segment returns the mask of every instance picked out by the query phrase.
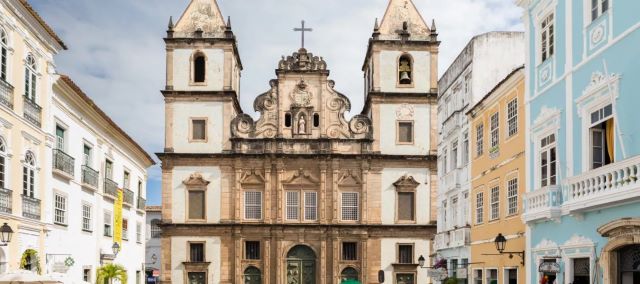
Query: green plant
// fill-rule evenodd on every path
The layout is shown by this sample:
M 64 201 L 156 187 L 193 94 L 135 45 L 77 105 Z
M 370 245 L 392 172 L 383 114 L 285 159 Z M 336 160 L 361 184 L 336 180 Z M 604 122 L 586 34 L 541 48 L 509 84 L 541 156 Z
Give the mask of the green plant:
M 99 284 L 107 283 L 111 284 L 114 280 L 118 280 L 118 282 L 123 283 L 127 283 L 127 272 L 123 265 L 115 264 L 107 264 L 100 267 L 97 271 L 97 278 L 96 283 Z
M 448 277 L 444 282 L 443 284 L 458 284 L 458 279 L 455 277 Z
M 20 263 L 20 269 L 33 270 L 35 267 L 35 271 L 39 274 L 41 274 L 41 270 L 40 263 L 37 251 L 33 249 L 26 249 L 22 255 Z

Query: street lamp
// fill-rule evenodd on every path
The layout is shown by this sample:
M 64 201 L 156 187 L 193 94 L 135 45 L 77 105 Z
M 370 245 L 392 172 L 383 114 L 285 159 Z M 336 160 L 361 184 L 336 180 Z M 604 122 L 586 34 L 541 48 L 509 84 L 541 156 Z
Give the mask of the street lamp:
M 11 239 L 13 232 L 12 228 L 6 223 L 0 227 L 0 240 L 2 241 L 2 245 L 1 243 L 0 246 L 7 246 Z
M 121 249 L 119 244 L 118 242 L 114 242 L 112 246 L 112 252 L 113 250 L 114 257 L 116 257 L 120 250 Z
M 496 248 L 496 250 L 500 253 L 497 255 L 505 254 L 509 254 L 509 258 L 513 258 L 513 255 L 517 255 L 522 259 L 521 264 L 524 265 L 525 263 L 525 251 L 514 252 L 510 251 L 505 251 L 507 239 L 500 232 L 496 237 L 494 241 Z M 485 255 L 495 255 L 493 254 L 482 254 Z
M 502 254 L 505 248 L 506 242 L 507 241 L 505 237 L 500 233 L 499 232 L 498 236 L 494 240 L 496 247 L 497 251 Z
M 421 254 L 419 258 L 418 257 L 418 262 L 420 267 L 424 267 L 425 261 L 425 259 Z

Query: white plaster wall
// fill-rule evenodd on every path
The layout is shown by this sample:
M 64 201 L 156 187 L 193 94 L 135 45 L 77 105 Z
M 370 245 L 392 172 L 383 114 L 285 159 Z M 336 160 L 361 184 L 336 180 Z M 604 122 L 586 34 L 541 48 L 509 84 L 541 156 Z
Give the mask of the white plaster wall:
M 201 174 L 204 179 L 210 182 L 206 191 L 206 223 L 220 223 L 221 193 L 221 173 L 219 167 L 175 167 L 173 171 L 172 190 L 173 188 L 172 196 L 173 212 L 172 210 L 173 223 L 182 223 L 186 221 L 186 215 L 187 197 L 186 186 L 182 183 L 189 178 L 191 174 L 197 173 Z
M 419 92 L 424 93 L 430 91 L 430 53 L 426 51 L 411 51 L 407 52 L 413 57 L 413 74 L 414 84 L 413 88 L 402 87 L 398 87 L 397 82 L 398 58 L 404 53 L 400 51 L 380 51 L 380 66 L 378 70 L 380 70 L 380 91 L 385 92 Z
M 381 241 L 381 268 L 385 273 L 385 283 L 395 283 L 392 264 L 398 262 L 397 257 L 397 244 L 414 244 L 414 263 L 418 263 L 419 256 L 421 255 L 428 260 L 430 255 L 431 243 L 429 240 L 416 238 L 383 238 Z M 416 283 L 429 283 L 429 279 L 426 272 L 428 270 L 417 267 Z
M 430 142 L 430 106 L 425 104 L 421 105 L 417 104 L 411 105 L 414 109 L 414 114 L 413 118 L 414 124 L 414 143 L 410 145 L 406 145 L 396 144 L 397 124 L 396 110 L 403 106 L 400 104 L 382 104 L 380 107 L 380 127 L 377 131 L 382 131 L 380 137 L 380 150 L 382 154 L 411 155 L 424 155 L 429 154 Z M 404 120 L 410 120 L 412 119 L 401 119 Z
M 396 204 L 396 190 L 393 184 L 405 174 L 413 177 L 416 181 L 420 183 L 416 190 L 416 224 L 429 224 L 430 215 L 430 189 L 429 185 L 431 182 L 429 169 L 423 168 L 386 168 L 382 170 L 381 193 L 381 220 L 382 224 L 395 224 Z
M 221 259 L 220 261 L 221 242 L 220 237 L 209 236 L 205 238 L 201 237 L 171 237 L 171 269 L 172 283 L 177 284 L 185 283 L 184 278 L 185 278 L 183 262 L 188 261 L 188 255 L 189 251 L 188 246 L 188 242 L 205 242 L 205 261 L 210 262 L 207 278 L 207 283 L 217 284 L 220 283 L 220 273 Z
M 123 187 L 124 170 L 130 172 L 130 188 L 134 193 L 134 203 L 132 207 L 123 206 L 123 215 L 128 221 L 128 240 L 123 240 L 121 250 L 114 262 L 125 266 L 129 274 L 129 283 L 135 283 L 137 270 L 144 280 L 145 225 L 145 213 L 136 209 L 136 202 L 139 194 L 137 187 L 139 180 L 143 185 L 140 195 L 146 199 L 146 171 L 140 161 L 136 160 L 128 149 L 114 138 L 112 133 L 107 133 L 99 122 L 95 121 L 83 112 L 88 110 L 79 110 L 61 95 L 56 93 L 52 110 L 50 128 L 45 130 L 54 136 L 56 123 L 65 128 L 65 153 L 75 158 L 73 179 L 69 180 L 60 177 L 47 168 L 52 185 L 48 189 L 50 198 L 43 204 L 44 212 L 43 221 L 50 224 L 50 231 L 45 240 L 46 254 L 55 255 L 44 268 L 47 273 L 53 270 L 53 262 L 62 261 L 68 256 L 72 257 L 76 263 L 66 272 L 74 279 L 81 280 L 83 268 L 91 268 L 91 282 L 95 280 L 97 268 L 101 266 L 100 253 L 112 254 L 113 237 L 104 237 L 104 212 L 109 211 L 113 215 L 114 204 L 112 200 L 103 196 L 104 169 L 105 159 L 109 158 L 113 163 L 113 180 Z M 99 186 L 96 192 L 81 186 L 81 170 L 84 143 L 92 147 L 92 156 L 89 166 L 99 172 Z M 53 224 L 54 191 L 67 196 L 67 226 Z M 82 231 L 82 204 L 88 204 L 92 206 L 91 222 L 92 232 Z M 141 233 L 141 242 L 136 241 L 136 230 L 139 222 Z
M 174 102 L 172 105 L 174 114 L 172 123 L 173 125 L 173 144 L 174 152 L 179 153 L 221 153 L 223 144 L 223 113 L 223 102 Z M 207 142 L 190 142 L 189 139 L 191 135 L 190 130 L 191 118 L 207 118 Z
M 206 75 L 205 79 L 206 85 L 203 86 L 191 84 L 191 58 L 195 51 L 194 49 L 175 49 L 173 59 L 173 82 L 175 90 L 200 91 L 205 90 L 213 90 L 218 91 L 223 90 L 224 70 L 224 51 L 221 49 L 207 49 L 201 50 L 206 56 Z
M 146 222 L 144 226 L 145 230 L 146 241 L 145 252 L 145 259 L 146 267 L 149 268 L 161 269 L 161 238 L 152 238 L 151 231 L 151 221 L 155 219 L 161 220 L 161 212 L 152 212 L 146 211 Z M 153 263 L 152 255 L 156 255 L 155 263 Z

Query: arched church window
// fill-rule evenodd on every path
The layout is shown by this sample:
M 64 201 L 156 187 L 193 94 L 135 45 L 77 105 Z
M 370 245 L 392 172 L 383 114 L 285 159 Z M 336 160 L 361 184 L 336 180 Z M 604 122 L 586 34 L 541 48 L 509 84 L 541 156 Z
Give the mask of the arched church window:
M 244 283 L 247 284 L 260 284 L 261 282 L 261 271 L 257 268 L 253 266 L 251 266 L 244 270 Z
M 8 58 L 7 60 L 8 54 L 8 40 L 6 31 L 4 29 L 0 28 L 0 45 L 1 57 L 0 62 L 1 60 L 0 71 L 0 79 L 4 81 L 8 80 L 7 79 L 7 64 Z
M 341 273 L 341 279 L 342 281 L 353 280 L 358 280 L 359 276 L 358 277 L 358 272 L 355 268 L 351 267 L 346 267 L 348 268 L 343 269 Z
M 194 71 L 194 82 L 199 83 L 205 82 L 206 64 L 206 62 L 204 54 L 200 53 L 196 53 L 194 57 L 193 65 Z
M 318 113 L 314 113 L 313 118 L 313 126 L 315 127 L 319 127 L 320 122 L 320 118 Z
M 398 73 L 399 83 L 403 85 L 413 84 L 412 83 L 412 58 L 407 54 L 400 56 L 398 63 Z
M 32 54 L 28 54 L 25 60 L 25 96 L 34 103 L 36 99 L 36 70 L 37 68 L 36 61 Z
M 292 118 L 290 113 L 285 113 L 285 127 L 291 127 L 292 122 Z

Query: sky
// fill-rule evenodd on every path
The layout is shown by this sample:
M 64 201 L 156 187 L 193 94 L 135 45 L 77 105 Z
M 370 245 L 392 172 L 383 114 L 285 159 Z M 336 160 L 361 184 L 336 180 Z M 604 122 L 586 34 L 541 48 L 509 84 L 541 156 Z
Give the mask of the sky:
M 176 22 L 191 0 L 29 0 L 31 4 L 64 41 L 69 49 L 60 53 L 55 60 L 58 73 L 69 75 L 101 108 L 149 153 L 162 152 L 164 140 L 164 103 L 160 90 L 164 87 L 165 69 L 165 52 L 163 40 L 170 15 Z M 242 73 L 240 102 L 244 112 L 257 117 L 252 108 L 254 97 L 269 89 L 269 80 L 275 78 L 275 69 L 281 56 L 290 55 L 300 47 L 300 33 L 291 31 L 304 19 L 313 32 L 305 34 L 305 47 L 315 55 L 323 56 L 339 91 L 347 95 L 352 103 L 352 115 L 359 113 L 364 103 L 362 68 L 368 40 L 372 32 L 375 19 L 383 16 L 388 0 L 217 0 L 223 15 L 231 17 L 232 27 L 238 41 L 240 55 L 244 69 Z M 442 74 L 474 35 L 492 31 L 519 31 L 523 29 L 521 22 L 522 11 L 514 4 L 515 0 L 413 0 L 425 20 L 430 23 L 434 18 L 441 43 L 439 53 L 439 74 Z M 148 171 L 147 198 L 149 205 L 159 205 L 161 200 L 161 168 L 157 164 Z

